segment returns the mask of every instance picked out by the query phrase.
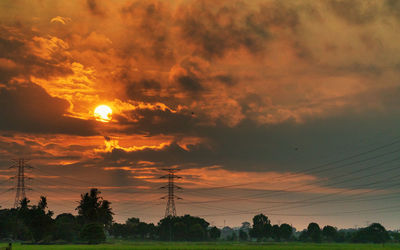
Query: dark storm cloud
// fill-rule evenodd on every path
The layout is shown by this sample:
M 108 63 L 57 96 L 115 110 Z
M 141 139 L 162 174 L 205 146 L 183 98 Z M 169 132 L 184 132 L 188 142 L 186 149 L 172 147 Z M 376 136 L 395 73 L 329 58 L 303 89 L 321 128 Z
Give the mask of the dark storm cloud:
M 242 46 L 252 51 L 257 51 L 263 46 L 261 42 L 269 38 L 268 26 L 263 26 L 254 18 L 252 13 L 247 15 L 241 16 L 241 6 L 229 5 L 231 6 L 218 6 L 218 4 L 212 4 L 202 1 L 198 1 L 187 6 L 181 7 L 178 20 L 177 19 L 178 26 L 181 30 L 181 35 L 183 39 L 196 47 L 195 52 L 207 58 L 220 57 L 224 56 L 227 51 L 240 48 Z
M 133 100 L 138 101 L 151 102 L 155 102 L 160 101 L 160 97 L 161 85 L 160 83 L 154 80 L 150 79 L 144 79 L 144 80 L 127 83 L 126 90 L 127 97 Z
M 236 84 L 237 83 L 237 79 L 235 79 L 232 75 L 224 74 L 220 74 L 222 75 L 217 75 L 213 78 L 216 80 L 222 83 L 223 83 L 228 86 L 232 86 Z
M 202 90 L 203 90 L 203 88 L 198 78 L 194 76 L 188 76 L 182 75 L 184 76 L 178 76 L 176 80 L 181 86 L 184 90 L 191 92 L 198 92 Z
M 327 2 L 330 9 L 336 15 L 344 20 L 350 24 L 360 25 L 364 25 L 375 22 L 379 19 L 384 19 L 388 17 L 393 16 L 400 21 L 400 5 L 399 1 L 395 0 L 376 1 L 370 0 L 332 0 Z
M 104 17 L 105 16 L 105 12 L 104 11 L 99 5 L 97 0 L 87 0 L 86 3 L 87 8 L 88 8 L 91 13 L 91 14 Z
M 82 147 L 76 147 L 77 145 L 66 146 L 62 145 L 58 145 L 50 143 L 48 144 L 41 144 L 30 139 L 25 135 L 24 139 L 19 132 L 15 141 L 10 140 L 10 138 L 0 140 L 0 148 L 2 149 L 0 153 L 0 158 L 7 159 L 11 159 L 15 158 L 26 157 L 31 158 L 37 160 L 77 160 L 81 159 L 80 153 L 88 148 Z M 55 150 L 62 152 L 69 152 L 65 155 L 60 155 L 54 154 Z M 35 138 L 33 135 L 29 138 Z M 50 148 L 53 151 L 49 151 Z M 70 153 L 76 153 L 74 155 Z
M 333 0 L 328 2 L 334 14 L 342 18 L 351 24 L 366 24 L 375 21 L 379 16 L 379 7 L 380 7 L 376 1 L 362 0 Z
M 362 115 L 342 114 L 323 119 L 311 119 L 305 125 L 289 121 L 275 125 L 260 125 L 249 120 L 243 121 L 235 127 L 228 127 L 220 123 L 213 126 L 206 126 L 186 121 L 177 120 L 175 124 L 170 119 L 168 129 L 176 128 L 172 133 L 181 131 L 185 136 L 193 136 L 207 139 L 199 143 L 188 145 L 184 148 L 176 141 L 167 146 L 155 149 L 149 148 L 143 150 L 129 151 L 119 148 L 104 154 L 106 163 L 114 162 L 119 167 L 130 162 L 147 161 L 156 162 L 156 165 L 161 167 L 177 165 L 184 168 L 200 167 L 218 165 L 230 171 L 256 171 L 263 172 L 268 171 L 287 172 L 298 171 L 317 166 L 324 163 L 343 158 L 356 152 L 364 151 L 386 143 L 392 141 L 400 122 L 397 118 L 400 114 L 397 110 L 396 116 L 392 116 L 393 112 L 389 114 L 366 114 Z M 362 166 L 358 165 L 352 168 L 342 169 L 319 173 L 323 179 Z M 389 90 L 382 94 L 392 99 L 399 91 Z M 143 127 L 154 127 L 149 123 L 143 123 Z M 387 105 L 398 106 L 398 102 Z
M 0 154 L 2 156 L 4 156 L 4 158 L 17 157 L 26 156 L 33 157 L 37 159 L 48 157 L 52 157 L 54 156 L 44 150 L 37 149 L 35 149 L 31 146 L 38 146 L 36 145 L 32 145 L 28 143 L 25 140 L 25 143 L 13 142 L 0 141 L 0 148 L 2 148 L 2 152 Z
M 94 122 L 63 116 L 68 113 L 69 103 L 65 100 L 51 96 L 41 87 L 32 83 L 26 83 L 6 88 L 0 88 L 0 115 L 2 118 L 0 125 L 0 130 L 7 130 L 34 133 L 56 133 L 80 135 L 95 135 L 94 126 Z
M 195 167 L 219 163 L 221 163 L 220 161 L 216 162 L 216 157 L 212 155 L 214 154 L 207 145 L 188 145 L 188 150 L 186 150 L 180 146 L 176 141 L 160 149 L 145 149 L 131 152 L 115 148 L 111 152 L 103 154 L 106 162 L 112 162 L 117 164 L 113 166 L 123 165 L 130 162 L 150 161 L 156 163 L 156 167 L 166 167 L 175 165 L 179 165 L 182 167 Z
M 3 84 L 15 76 L 33 76 L 45 78 L 52 76 L 68 75 L 72 73 L 72 71 L 68 64 L 64 64 L 70 59 L 70 55 L 66 50 L 68 45 L 56 37 L 42 37 L 38 36 L 31 31 L 25 28 L 0 26 L 0 52 L 2 59 L 9 60 L 9 64 L 15 64 L 12 68 L 8 68 L 0 63 L 0 78 Z
M 21 41 L 13 38 L 1 37 L 0 38 L 0 51 L 3 57 L 13 58 L 19 55 L 23 52 L 24 47 L 24 43 Z M 1 30 L 4 35 L 10 35 L 10 33 L 6 31 L 3 27 Z
M 170 110 L 162 110 L 142 109 L 139 109 L 126 114 L 131 119 L 127 120 L 122 117 L 116 117 L 119 121 L 125 128 L 123 132 L 128 134 L 133 133 L 152 135 L 168 134 L 177 135 L 190 134 L 191 129 L 195 129 L 195 124 L 200 121 L 195 115 L 189 111 L 175 112 L 175 113 Z M 131 121 L 133 118 L 134 122 Z
M 20 41 L 13 39 L 9 39 L 1 37 L 0 38 L 0 53 L 2 58 L 2 63 L 0 63 L 0 80 L 2 83 L 7 82 L 13 77 L 17 75 L 18 75 L 20 69 L 18 69 L 16 64 L 14 60 L 18 60 L 24 51 L 23 49 L 24 45 L 24 43 Z
M 274 1 L 260 5 L 256 8 L 243 2 L 235 2 L 225 1 L 221 2 L 199 1 L 192 1 L 181 4 L 174 8 L 164 2 L 158 1 L 134 1 L 121 8 L 120 12 L 127 25 L 127 36 L 131 38 L 126 45 L 121 56 L 141 57 L 145 55 L 150 58 L 146 60 L 157 60 L 158 64 L 170 63 L 178 59 L 183 53 L 188 55 L 199 56 L 209 60 L 224 57 L 227 52 L 243 48 L 255 55 L 261 53 L 266 49 L 268 41 L 275 39 L 269 29 L 277 28 L 295 31 L 300 21 L 298 11 L 289 4 Z
M 260 53 L 265 47 L 266 42 L 273 39 L 269 30 L 274 27 L 287 28 L 293 31 L 299 23 L 299 19 L 297 11 L 289 6 L 279 2 L 273 2 L 261 6 L 257 9 L 253 9 L 241 2 L 235 2 L 231 4 L 216 2 L 197 1 L 181 6 L 178 12 L 177 26 L 181 29 L 181 37 L 196 47 L 194 54 L 199 54 L 207 58 L 223 57 L 229 50 L 236 50 L 243 47 L 252 53 Z
M 173 45 L 170 39 L 172 14 L 167 4 L 160 2 L 135 1 L 125 6 L 121 10 L 121 14 L 128 28 L 127 32 L 130 37 L 129 42 L 125 45 L 124 52 L 121 56 L 128 56 L 129 57 L 134 56 L 138 58 L 146 57 L 146 60 L 155 60 L 159 64 L 168 63 L 174 60 Z

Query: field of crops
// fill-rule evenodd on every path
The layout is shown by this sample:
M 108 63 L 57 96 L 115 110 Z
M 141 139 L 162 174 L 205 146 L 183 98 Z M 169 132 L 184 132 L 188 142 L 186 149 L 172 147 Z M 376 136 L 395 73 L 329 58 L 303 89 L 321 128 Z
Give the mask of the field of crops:
M 140 249 L 156 250 L 177 249 L 181 250 L 188 249 L 203 249 L 224 250 L 241 249 L 245 250 L 256 249 L 283 250 L 307 250 L 311 249 L 340 250 L 358 250 L 381 249 L 389 250 L 394 249 L 400 250 L 400 244 L 388 244 L 384 245 L 364 244 L 318 244 L 296 243 L 203 243 L 205 242 L 197 243 L 186 243 L 178 242 L 180 243 L 144 242 L 122 242 L 124 243 L 92 245 L 26 245 L 14 244 L 12 249 L 16 250 L 90 250 L 88 249 L 97 250 L 117 250 Z M 1 244 L 0 247 L 6 246 L 6 244 Z

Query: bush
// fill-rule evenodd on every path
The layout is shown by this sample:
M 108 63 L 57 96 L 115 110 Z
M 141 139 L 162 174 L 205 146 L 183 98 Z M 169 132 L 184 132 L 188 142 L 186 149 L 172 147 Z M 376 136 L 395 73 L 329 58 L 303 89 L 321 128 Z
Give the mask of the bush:
M 98 244 L 104 241 L 105 241 L 106 237 L 102 226 L 96 223 L 89 223 L 91 224 L 86 224 L 82 229 L 80 233 L 80 235 L 81 239 L 86 241 L 90 244 Z

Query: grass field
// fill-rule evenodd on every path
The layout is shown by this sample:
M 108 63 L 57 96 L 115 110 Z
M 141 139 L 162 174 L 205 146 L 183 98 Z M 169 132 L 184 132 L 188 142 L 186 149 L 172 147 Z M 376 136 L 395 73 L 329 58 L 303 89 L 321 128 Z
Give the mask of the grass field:
M 358 250 L 381 249 L 389 250 L 394 249 L 400 250 L 400 244 L 388 244 L 384 245 L 366 244 L 319 244 L 297 243 L 228 243 L 184 243 L 180 242 L 174 243 L 164 242 L 166 243 L 158 242 L 126 242 L 122 243 L 93 245 L 27 245 L 13 244 L 13 250 L 67 250 L 118 250 L 139 249 L 158 250 L 177 249 L 181 250 L 186 249 L 203 249 L 224 250 L 241 249 L 245 250 L 258 249 L 283 250 L 306 250 L 310 249 L 341 250 Z M 0 247 L 7 245 L 5 244 L 1 244 Z

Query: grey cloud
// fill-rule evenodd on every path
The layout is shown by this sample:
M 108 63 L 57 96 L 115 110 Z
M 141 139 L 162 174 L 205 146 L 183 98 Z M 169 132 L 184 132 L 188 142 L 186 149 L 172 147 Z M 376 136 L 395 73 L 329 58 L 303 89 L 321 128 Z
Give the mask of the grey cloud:
M 380 13 L 380 8 L 379 1 L 361 0 L 332 0 L 328 2 L 331 8 L 336 15 L 342 18 L 351 24 L 358 24 L 360 25 L 370 23 L 374 21 L 379 17 Z
M 200 80 L 194 76 L 178 76 L 177 79 L 177 81 L 181 86 L 184 90 L 191 92 L 198 92 L 204 89 L 200 82 Z
M 82 135 L 93 135 L 97 134 L 94 129 L 94 122 L 65 116 L 69 107 L 69 103 L 65 100 L 51 96 L 41 87 L 32 83 L 26 83 L 8 88 L 0 88 L 0 115 L 2 118 L 0 125 L 0 130 L 5 130 L 35 133 L 56 133 Z
M 172 14 L 167 5 L 162 2 L 134 1 L 121 9 L 120 12 L 126 23 L 128 28 L 127 30 L 128 34 L 132 39 L 124 47 L 122 57 L 133 57 L 140 58 L 145 57 L 147 61 L 150 60 L 155 60 L 159 65 L 164 63 L 167 65 L 172 61 L 174 61 L 174 54 L 172 42 L 170 39 L 171 31 L 170 21 L 172 18 Z
M 89 10 L 91 14 L 98 16 L 104 17 L 105 16 L 105 12 L 99 5 L 98 1 L 96 0 L 86 0 L 86 5 Z
M 137 101 L 151 102 L 155 102 L 160 101 L 160 97 L 161 85 L 160 83 L 154 80 L 150 79 L 144 79 L 140 81 L 130 82 L 126 84 L 126 93 L 128 98 Z
M 126 114 L 132 119 L 136 122 L 132 122 L 129 120 L 123 119 L 123 117 L 116 117 L 119 121 L 126 128 L 121 132 L 128 133 L 133 133 L 153 135 L 166 134 L 188 134 L 193 129 L 195 129 L 195 124 L 199 122 L 199 118 L 197 118 L 189 111 L 183 111 L 174 113 L 169 110 L 164 110 L 139 109 Z
M 32 51 L 31 44 L 35 44 L 39 46 L 40 41 L 34 41 L 32 37 L 36 37 L 40 39 L 47 39 L 38 36 L 25 28 L 20 28 L 20 32 L 26 33 L 26 37 L 22 37 L 19 33 L 16 34 L 8 28 L 4 26 L 0 26 L 0 51 L 1 57 L 10 60 L 16 64 L 16 66 L 10 70 L 0 68 L 0 80 L 4 83 L 8 81 L 13 77 L 18 76 L 33 76 L 45 78 L 56 75 L 58 76 L 72 74 L 72 70 L 70 69 L 69 65 L 64 63 L 69 62 L 69 54 L 63 49 L 55 50 L 50 53 L 52 53 L 51 58 L 43 58 L 37 55 Z

